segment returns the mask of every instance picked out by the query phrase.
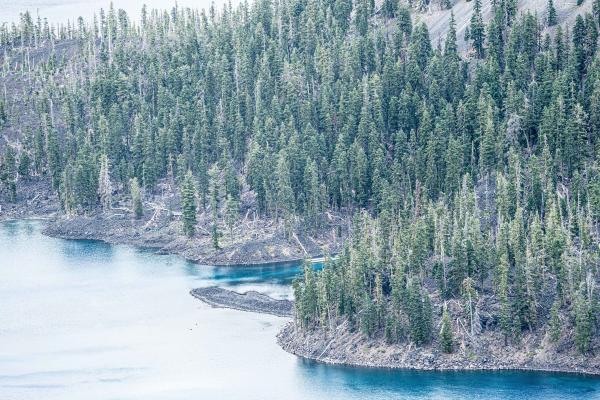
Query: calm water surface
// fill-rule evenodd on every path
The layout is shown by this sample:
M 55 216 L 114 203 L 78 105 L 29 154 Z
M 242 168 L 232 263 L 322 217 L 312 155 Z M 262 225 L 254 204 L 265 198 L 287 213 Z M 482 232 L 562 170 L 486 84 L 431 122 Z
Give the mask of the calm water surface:
M 0 0 L 0 24 L 5 23 L 19 22 L 20 14 L 26 11 L 30 12 L 36 23 L 38 15 L 52 23 L 62 23 L 66 25 L 67 21 L 73 22 L 80 16 L 91 22 L 94 14 L 99 15 L 100 8 L 108 10 L 111 0 L 4 0 Z M 170 9 L 176 5 L 180 7 L 188 7 L 208 10 L 213 2 L 217 10 L 222 9 L 223 5 L 231 3 L 235 7 L 241 0 L 218 0 L 214 1 L 208 0 L 146 0 L 142 1 L 134 0 L 112 0 L 115 9 L 124 9 L 133 21 L 140 20 L 142 6 L 146 4 L 148 10 L 157 9 Z
M 256 289 L 280 298 L 291 297 L 290 281 L 300 268 L 294 264 L 257 267 L 218 268 L 189 263 L 176 256 L 163 256 L 125 246 L 114 246 L 92 241 L 68 241 L 42 236 L 40 222 L 21 221 L 0 223 L 0 399 L 377 399 L 600 399 L 600 379 L 574 375 L 512 372 L 498 373 L 432 373 L 331 367 L 304 361 L 284 352 L 276 345 L 275 335 L 286 320 L 278 317 L 211 308 L 196 300 L 188 292 L 192 287 L 220 285 L 241 291 Z

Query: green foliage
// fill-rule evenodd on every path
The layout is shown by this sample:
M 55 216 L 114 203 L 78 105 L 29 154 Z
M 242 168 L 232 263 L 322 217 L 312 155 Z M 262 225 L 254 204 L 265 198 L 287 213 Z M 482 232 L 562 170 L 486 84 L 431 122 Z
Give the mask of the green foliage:
M 467 316 L 469 322 L 470 332 L 471 335 L 474 335 L 475 329 L 475 318 L 476 306 L 478 298 L 477 292 L 475 288 L 475 283 L 472 278 L 468 277 L 463 280 L 462 286 L 462 296 L 465 312 Z
M 502 254 L 498 264 L 498 285 L 497 289 L 498 293 L 498 298 L 500 305 L 499 325 L 504 337 L 504 343 L 507 344 L 509 338 L 511 338 L 513 334 L 513 316 L 510 302 L 509 301 L 509 288 L 508 277 L 509 271 L 508 258 L 506 254 Z
M 20 180 L 21 179 L 26 180 L 30 177 L 31 169 L 31 159 L 28 153 L 26 152 L 22 152 L 19 159 L 18 172 Z
M 432 307 L 430 298 L 428 293 L 420 288 L 418 283 L 411 281 L 408 287 L 407 294 L 407 302 L 405 309 L 408 317 L 411 337 L 414 343 L 418 345 L 428 344 L 431 340 L 432 326 Z
M 60 191 L 63 196 L 64 209 L 72 212 L 77 210 L 90 211 L 96 207 L 98 202 L 98 181 L 99 175 L 97 161 L 93 155 L 90 143 L 86 142 L 79 150 L 75 161 L 72 165 L 68 165 L 62 174 L 61 187 Z
M 396 0 L 384 0 L 382 9 L 384 14 L 387 18 L 394 18 L 396 15 L 398 7 L 398 1 Z
M 575 323 L 575 343 L 579 351 L 584 354 L 589 351 L 594 327 L 594 320 L 593 311 L 590 300 L 587 297 L 584 286 L 582 287 L 577 294 L 575 299 L 574 310 L 573 308 Z
M 318 292 L 316 279 L 314 270 L 310 262 L 304 262 L 304 273 L 302 278 L 297 278 L 293 284 L 295 298 L 297 299 L 295 304 L 296 310 L 296 317 L 303 326 L 307 326 L 319 320 L 318 317 Z
M 193 237 L 195 233 L 196 219 L 196 190 L 192 174 L 188 172 L 185 177 L 181 189 L 182 217 L 182 227 L 184 235 L 188 237 Z
M 483 58 L 484 54 L 485 29 L 485 25 L 483 21 L 481 6 L 481 0 L 475 0 L 473 8 L 473 14 L 470 22 L 469 31 L 469 38 L 472 42 L 473 49 L 474 49 L 478 58 Z
M 110 178 L 109 169 L 109 163 L 108 158 L 105 154 L 100 157 L 100 167 L 98 181 L 98 193 L 102 207 L 105 211 L 106 210 L 110 209 L 112 201 L 112 192 L 113 190 Z
M 132 201 L 132 207 L 135 219 L 139 219 L 143 216 L 144 212 L 142 199 L 142 195 L 138 180 L 135 177 L 130 180 L 130 190 Z
M 174 187 L 181 187 L 184 234 L 193 235 L 196 210 L 194 182 L 198 184 L 198 205 L 207 212 L 213 246 L 218 249 L 224 227 L 232 237 L 242 204 L 263 219 L 274 219 L 288 236 L 299 228 L 316 237 L 341 217 L 357 216 L 347 248 L 319 274 L 305 269 L 305 278 L 296 283 L 298 320 L 305 327 L 333 326 L 342 320 L 369 337 L 385 336 L 391 342 L 407 340 L 426 346 L 440 322 L 432 317 L 443 301 L 458 301 L 472 338 L 479 334 L 478 301 L 491 295 L 505 342 L 526 332 L 545 332 L 552 314 L 543 300 L 545 291 L 558 293 L 558 319 L 573 328 L 582 351 L 597 333 L 593 316 L 598 294 L 578 287 L 598 280 L 598 225 L 600 221 L 600 140 L 600 65 L 597 60 L 599 1 L 592 2 L 593 15 L 578 15 L 568 35 L 558 26 L 552 36 L 542 37 L 542 25 L 551 25 L 553 2 L 549 0 L 547 21 L 529 13 L 516 17 L 516 1 L 493 2 L 490 22 L 485 27 L 481 0 L 474 1 L 472 18 L 465 33 L 474 55 L 459 52 L 453 15 L 445 42 L 432 45 L 426 24 L 413 26 L 409 9 L 395 0 L 384 0 L 380 14 L 371 0 L 337 0 L 280 6 L 263 1 L 250 8 L 244 4 L 205 16 L 180 7 L 169 13 L 143 13 L 141 24 L 133 29 L 127 15 L 78 26 L 42 26 L 25 17 L 19 24 L 0 26 L 0 45 L 11 60 L 30 48 L 74 43 L 65 57 L 37 61 L 30 72 L 6 70 L 7 80 L 24 73 L 37 89 L 4 95 L 0 107 L 0 126 L 19 132 L 16 154 L 2 156 L 2 196 L 9 200 L 27 174 L 51 183 L 66 213 L 95 212 L 99 206 L 109 209 L 112 190 L 119 199 L 129 184 L 135 216 L 139 218 L 144 210 L 132 177 L 150 198 Z M 24 103 L 32 117 L 16 128 L 6 112 Z
M 221 179 L 220 172 L 215 164 L 209 171 L 209 185 L 210 207 L 212 220 L 211 223 L 211 237 L 214 249 L 220 249 L 219 240 L 221 234 L 218 228 L 219 216 L 219 210 L 221 203 L 222 192 L 221 191 Z
M 47 159 L 47 166 L 52 182 L 53 188 L 58 188 L 60 184 L 62 169 L 62 159 L 58 142 L 57 131 L 51 127 L 46 130 L 45 152 Z M 74 164 L 76 165 L 78 160 L 76 158 Z
M 454 343 L 452 323 L 448 312 L 446 304 L 444 304 L 442 318 L 441 323 L 440 336 L 440 340 L 441 346 L 443 351 L 447 353 L 453 353 L 453 347 Z
M 225 204 L 225 208 L 224 212 L 225 216 L 225 223 L 228 228 L 230 233 L 230 237 L 234 236 L 233 235 L 233 230 L 235 226 L 239 219 L 239 203 L 237 199 L 230 193 L 227 197 Z
M 17 194 L 16 192 L 17 170 L 15 153 L 11 146 L 6 146 L 6 148 L 3 156 L 0 160 L 0 188 L 6 195 L 8 201 L 12 202 L 16 201 Z
M 561 335 L 562 329 L 562 322 L 559 315 L 560 309 L 560 301 L 556 300 L 553 305 L 550 312 L 549 331 L 551 341 L 554 342 L 558 341 Z
M 2 128 L 7 121 L 7 115 L 6 110 L 5 103 L 3 99 L 0 99 L 0 129 Z
M 547 11 L 547 26 L 551 27 L 556 25 L 557 23 L 557 13 L 554 5 L 553 0 L 548 0 Z

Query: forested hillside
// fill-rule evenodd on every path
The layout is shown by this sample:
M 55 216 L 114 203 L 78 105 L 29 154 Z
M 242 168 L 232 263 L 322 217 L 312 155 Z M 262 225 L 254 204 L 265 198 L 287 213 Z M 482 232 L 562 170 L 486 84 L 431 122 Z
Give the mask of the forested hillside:
M 138 24 L 122 11 L 111 9 L 94 20 L 55 28 L 24 13 L 21 23 L 0 28 L 4 91 L 0 105 L 0 127 L 4 135 L 1 177 L 3 202 L 15 201 L 29 180 L 50 182 L 67 216 L 109 211 L 117 197 L 127 199 L 133 217 L 142 217 L 144 199 L 168 187 L 178 193 L 182 235 L 195 236 L 198 211 L 210 214 L 212 243 L 218 249 L 220 237 L 239 222 L 241 195 L 251 193 L 256 213 L 280 223 L 285 231 L 320 229 L 330 212 L 355 217 L 354 235 L 338 258 L 315 275 L 310 268 L 296 286 L 297 320 L 303 329 L 328 329 L 345 322 L 368 337 L 384 337 L 391 342 L 408 341 L 421 345 L 439 341 L 446 352 L 453 352 L 459 328 L 473 337 L 486 329 L 502 333 L 504 343 L 517 341 L 525 333 L 547 333 L 553 342 L 566 340 L 584 354 L 598 346 L 598 314 L 600 191 L 600 61 L 597 55 L 600 1 L 593 0 L 593 14 L 578 15 L 573 26 L 542 35 L 543 28 L 557 23 L 549 0 L 547 17 L 516 15 L 515 1 L 496 1 L 490 22 L 484 21 L 479 0 L 473 1 L 474 13 L 468 28 L 469 55 L 459 53 L 454 21 L 442 44 L 432 43 L 425 23 L 413 26 L 409 7 L 387 0 L 377 12 L 372 0 L 261 1 L 206 12 L 179 8 L 166 12 L 143 10 Z M 482 299 L 493 303 L 487 326 L 477 317 Z
M 457 60 L 455 32 L 452 28 L 442 48 L 431 51 L 418 26 L 413 31 L 405 56 L 398 59 L 402 69 L 394 80 L 386 80 L 386 63 L 382 64 L 383 108 L 400 112 L 382 112 L 383 125 L 396 131 L 385 144 L 389 176 L 378 193 L 379 174 L 371 175 L 370 200 L 380 199 L 355 218 L 353 237 L 336 260 L 328 262 L 322 272 L 316 274 L 309 266 L 295 287 L 298 331 L 317 330 L 347 339 L 347 348 L 323 357 L 337 341 L 329 340 L 316 349 L 289 348 L 296 352 L 334 362 L 397 365 L 387 354 L 363 357 L 355 347 L 365 343 L 346 333 L 356 331 L 376 347 L 379 341 L 434 346 L 446 353 L 470 353 L 471 361 L 478 362 L 483 348 L 492 359 L 498 355 L 489 336 L 499 344 L 531 352 L 522 358 L 531 361 L 541 349 L 545 358 L 548 353 L 593 354 L 598 345 L 599 215 L 598 113 L 600 109 L 599 59 L 597 55 L 598 29 L 598 5 L 594 4 L 595 15 L 578 16 L 570 32 L 558 27 L 553 36 L 539 34 L 546 26 L 556 25 L 556 13 L 551 11 L 543 22 L 528 14 L 513 19 L 510 2 L 495 3 L 493 19 L 485 26 L 476 11 L 467 30 L 475 59 L 468 62 Z M 405 98 L 416 95 L 422 103 L 416 106 Z M 386 98 L 385 92 L 399 82 L 400 87 Z M 413 71 L 421 71 L 419 80 L 410 81 Z M 540 364 L 552 368 L 552 359 Z

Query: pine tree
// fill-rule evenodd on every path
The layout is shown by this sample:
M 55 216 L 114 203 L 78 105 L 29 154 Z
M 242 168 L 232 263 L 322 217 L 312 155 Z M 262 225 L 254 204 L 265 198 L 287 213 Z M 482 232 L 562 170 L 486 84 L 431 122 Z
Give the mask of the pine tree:
M 188 171 L 182 184 L 181 191 L 182 215 L 183 234 L 188 237 L 193 237 L 195 233 L 196 217 L 196 190 L 192 175 L 190 171 Z
M 62 165 L 61 154 L 56 131 L 52 126 L 47 129 L 46 135 L 45 152 L 47 155 L 47 159 L 48 169 L 50 173 L 52 180 L 52 184 L 55 189 L 58 189 L 61 179 L 62 169 Z
M 72 171 L 68 175 L 72 175 L 71 182 L 72 193 L 67 196 L 73 198 L 74 206 L 84 211 L 90 211 L 97 206 L 98 199 L 99 177 L 98 164 L 92 152 L 92 146 L 88 137 L 85 143 L 79 150 Z
M 323 211 L 323 206 L 322 202 L 321 189 L 318 178 L 316 162 L 312 161 L 309 161 L 306 166 L 304 173 L 304 187 L 306 191 L 306 195 L 307 203 L 305 209 L 307 220 L 310 226 L 316 228 L 320 227 L 320 215 Z
M 507 253 L 502 253 L 498 266 L 498 297 L 500 304 L 500 327 L 504 336 L 504 341 L 505 347 L 508 343 L 508 338 L 512 336 L 512 323 L 513 317 L 508 295 L 509 288 L 508 283 L 509 263 Z
M 136 177 L 135 177 L 130 180 L 130 191 L 132 199 L 132 207 L 135 219 L 140 219 L 143 215 L 144 211 L 143 206 L 141 190 L 138 181 Z
M 220 247 L 219 243 L 220 233 L 218 227 L 219 211 L 221 200 L 221 183 L 220 172 L 215 164 L 209 171 L 209 187 L 210 205 L 212 222 L 211 220 L 211 237 L 214 249 L 219 249 Z
M 413 281 L 408 287 L 406 311 L 409 319 L 411 333 L 411 337 L 415 344 L 420 345 L 429 343 L 431 337 L 432 313 L 431 301 L 428 294 L 420 289 L 418 283 Z
M 286 224 L 289 224 L 291 218 L 295 211 L 294 193 L 292 187 L 289 164 L 283 150 L 279 156 L 275 173 L 276 177 L 276 195 L 277 209 L 281 210 Z
M 349 26 L 349 22 L 352 10 L 352 0 L 335 0 L 335 3 L 333 11 L 338 24 L 341 28 L 341 32 L 345 32 Z
M 239 203 L 235 197 L 231 194 L 228 194 L 225 203 L 225 208 L 224 212 L 225 216 L 225 223 L 229 229 L 230 237 L 231 239 L 233 236 L 233 230 L 235 226 L 239 219 Z
M 486 117 L 480 148 L 480 162 L 482 173 L 489 173 L 495 169 L 496 161 L 496 139 L 495 141 L 496 130 L 494 125 L 492 105 L 491 107 L 491 103 L 488 107 Z
M 589 203 L 592 215 L 596 220 L 600 220 L 600 157 L 597 156 L 592 169 L 592 176 L 588 185 L 589 197 Z
M 576 296 L 574 308 L 575 330 L 575 343 L 579 351 L 584 354 L 590 350 L 590 343 L 591 341 L 593 324 L 592 323 L 592 309 L 589 301 L 581 288 Z
M 370 1 L 366 0 L 358 0 L 354 9 L 356 14 L 354 18 L 355 20 L 356 27 L 359 33 L 364 37 L 367 33 L 369 28 L 370 8 Z
M 550 313 L 550 319 L 548 329 L 549 329 L 550 339 L 552 342 L 556 342 L 560 338 L 562 329 L 562 322 L 559 315 L 560 309 L 560 302 L 557 298 L 553 304 Z
M 73 214 L 76 206 L 73 191 L 74 181 L 72 168 L 69 164 L 67 167 L 63 170 L 61 180 L 59 193 L 60 193 L 61 206 L 64 211 L 67 215 Z
M 384 0 L 383 7 L 384 16 L 388 18 L 394 18 L 396 15 L 397 10 L 398 6 L 398 1 L 396 0 Z
M 27 151 L 23 151 L 20 156 L 19 160 L 18 171 L 19 179 L 27 180 L 30 176 L 31 168 L 31 159 L 28 152 Z
M 7 196 L 9 201 L 12 202 L 16 201 L 16 189 L 17 173 L 16 160 L 14 151 L 11 146 L 6 146 L 5 153 L 3 158 L 0 163 L 0 184 L 6 188 Z
M 478 58 L 483 58 L 484 56 L 485 27 L 483 20 L 481 9 L 481 0 L 475 0 L 474 6 L 469 28 L 469 38 L 472 42 L 473 49 L 474 49 Z
M 294 297 L 299 300 L 295 301 L 296 317 L 302 326 L 309 326 L 317 320 L 319 314 L 318 305 L 318 293 L 317 280 L 311 262 L 305 261 L 303 268 L 303 279 L 298 278 L 294 282 Z
M 475 283 L 473 279 L 469 277 L 464 279 L 462 286 L 462 290 L 463 300 L 465 304 L 465 309 L 469 319 L 470 333 L 472 337 L 475 332 L 475 316 L 477 300 L 477 292 L 475 288 Z
M 462 145 L 459 139 L 454 137 L 449 140 L 446 156 L 446 173 L 444 187 L 445 185 L 445 191 L 449 196 L 457 192 L 460 186 L 463 166 L 463 157 L 462 159 L 463 152 Z
M 108 158 L 105 154 L 100 157 L 100 165 L 98 181 L 98 194 L 100 197 L 101 205 L 104 211 L 108 211 L 111 207 L 112 203 L 112 192 L 113 190 L 109 172 L 109 162 Z
M 444 304 L 441 324 L 440 335 L 440 339 L 442 350 L 447 353 L 453 353 L 453 341 L 454 343 L 453 334 L 452 323 L 448 311 L 447 306 L 448 305 Z
M 8 118 L 7 117 L 6 108 L 5 103 L 3 99 L 0 99 L 0 129 L 2 129 Z
M 144 187 L 151 189 L 155 184 L 158 177 L 159 168 L 157 156 L 160 149 L 157 148 L 158 143 L 155 139 L 153 129 L 147 129 L 145 133 L 143 147 L 143 166 L 142 170 L 143 174 L 143 181 Z
M 557 15 L 553 0 L 548 0 L 547 11 L 547 26 L 551 27 L 556 25 L 557 23 Z

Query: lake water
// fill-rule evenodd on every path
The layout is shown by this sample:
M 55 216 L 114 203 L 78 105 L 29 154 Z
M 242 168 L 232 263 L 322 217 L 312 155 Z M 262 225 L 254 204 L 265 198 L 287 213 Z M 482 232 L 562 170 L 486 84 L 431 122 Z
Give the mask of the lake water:
M 283 351 L 276 344 L 275 335 L 287 319 L 271 316 L 209 307 L 189 295 L 189 290 L 198 286 L 221 285 L 241 291 L 255 289 L 283 299 L 291 297 L 290 280 L 300 270 L 296 264 L 255 267 L 217 268 L 190 263 L 176 256 L 160 255 L 126 246 L 115 246 L 93 241 L 69 241 L 50 238 L 41 234 L 42 223 L 34 221 L 0 222 L 0 399 L 250 399 L 593 399 L 600 398 L 600 379 L 576 375 L 520 372 L 455 372 L 449 373 L 378 370 L 326 366 L 302 360 Z
M 49 22 L 66 24 L 69 19 L 72 23 L 80 16 L 84 17 L 87 21 L 91 21 L 95 12 L 98 16 L 100 8 L 108 10 L 111 0 L 0 0 L 0 25 L 4 22 L 18 22 L 21 13 L 29 11 L 36 22 L 38 14 L 42 19 L 47 18 Z M 123 8 L 135 22 L 140 19 L 142 7 L 145 3 L 148 9 L 170 9 L 176 5 L 180 7 L 202 8 L 207 9 L 214 3 L 210 0 L 146 0 L 142 1 L 130 0 L 112 0 L 113 5 L 115 9 Z M 214 2 L 215 6 L 218 10 L 230 1 L 219 0 Z M 241 0 L 232 0 L 231 4 L 235 6 Z

